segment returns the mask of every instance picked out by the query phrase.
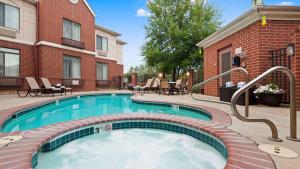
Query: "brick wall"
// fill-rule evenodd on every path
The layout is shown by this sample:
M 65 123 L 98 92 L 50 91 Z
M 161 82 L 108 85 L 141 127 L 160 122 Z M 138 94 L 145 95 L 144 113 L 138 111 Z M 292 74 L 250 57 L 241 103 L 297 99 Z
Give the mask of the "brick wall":
M 81 79 L 84 80 L 84 84 L 78 89 L 81 90 L 95 90 L 96 65 L 94 55 L 84 54 L 84 53 L 67 50 L 56 48 L 45 46 L 40 46 L 38 47 L 39 57 L 39 77 L 46 77 L 50 79 L 51 83 L 57 83 L 61 82 L 61 79 L 63 79 L 63 56 L 66 55 L 75 57 L 80 58 L 81 62 Z
M 292 38 L 291 38 L 293 43 L 295 43 L 296 47 L 296 54 L 292 59 L 292 71 L 295 72 L 296 80 L 296 104 L 297 110 L 300 110 L 300 27 L 299 27 L 295 29 L 295 30 L 292 34 Z
M 230 47 L 232 50 L 232 54 L 234 54 L 234 50 L 239 47 L 242 47 L 242 51 L 246 53 L 246 58 L 241 60 L 241 64 L 243 62 L 245 63 L 245 67 L 249 72 L 250 80 L 257 76 L 269 68 L 269 51 L 273 49 L 283 48 L 287 46 L 291 42 L 291 38 L 290 34 L 296 27 L 300 25 L 300 21 L 276 21 L 268 20 L 268 23 L 266 27 L 261 26 L 261 21 L 258 21 L 235 33 L 212 45 L 204 49 L 204 78 L 207 79 L 216 75 L 219 74 L 219 59 L 218 55 L 221 50 Z M 205 86 L 205 94 L 209 95 L 218 96 L 218 91 L 219 81 L 215 81 Z M 232 79 L 234 82 L 241 81 L 242 77 L 241 74 L 233 74 Z
M 0 40 L 0 47 L 7 48 L 18 49 L 20 52 L 20 77 L 31 76 L 35 76 L 35 66 L 34 51 L 34 47 L 30 45 L 27 45 L 15 43 Z
M 123 75 L 123 65 L 117 64 L 117 61 L 110 60 L 106 59 L 99 58 L 95 58 L 96 60 L 96 62 L 104 63 L 108 64 L 108 69 L 109 67 L 108 74 L 109 74 L 108 77 L 109 81 L 113 81 L 112 80 L 114 76 L 119 76 Z
M 73 4 L 67 0 L 39 0 L 38 6 L 39 10 L 38 9 L 39 15 L 39 41 L 46 41 L 54 43 L 61 44 L 63 35 L 63 18 L 70 20 L 77 23 L 81 24 L 81 42 L 85 42 L 85 50 L 91 51 L 95 51 L 95 21 L 94 17 L 82 0 L 79 0 L 79 4 Z

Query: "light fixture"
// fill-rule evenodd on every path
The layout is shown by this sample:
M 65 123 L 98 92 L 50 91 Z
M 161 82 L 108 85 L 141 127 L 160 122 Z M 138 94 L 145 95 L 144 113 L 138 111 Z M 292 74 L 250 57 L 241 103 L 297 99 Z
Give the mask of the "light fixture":
M 161 78 L 163 76 L 162 72 L 161 74 L 160 72 L 158 76 Z
M 187 72 L 186 75 L 189 76 L 190 74 L 190 72 Z
M 262 26 L 266 26 L 267 24 L 267 18 L 264 14 L 262 17 Z
M 290 44 L 287 46 L 286 53 L 288 56 L 294 56 L 295 54 L 295 44 Z

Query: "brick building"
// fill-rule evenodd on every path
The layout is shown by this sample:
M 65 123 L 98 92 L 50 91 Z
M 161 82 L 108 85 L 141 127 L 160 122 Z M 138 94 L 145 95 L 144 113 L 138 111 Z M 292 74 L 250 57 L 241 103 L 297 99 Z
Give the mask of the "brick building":
M 62 83 L 80 90 L 94 90 L 98 87 L 106 86 L 110 86 L 114 77 L 123 75 L 123 47 L 126 43 L 118 39 L 119 33 L 110 30 L 95 24 L 95 14 L 89 5 L 85 0 L 0 0 L 0 88 L 4 88 L 13 87 L 19 85 L 22 78 L 27 76 L 31 76 L 37 79 L 41 77 L 47 77 L 53 83 Z
M 297 102 L 298 110 L 300 107 L 300 42 L 300 36 L 299 32 L 300 28 L 300 6 L 262 6 L 256 6 L 244 14 L 205 39 L 197 44 L 204 52 L 204 79 L 207 79 L 236 66 L 232 65 L 234 58 L 240 58 L 240 66 L 246 68 L 248 71 L 250 76 L 250 80 L 256 77 L 268 69 L 273 66 L 280 65 L 287 66 L 295 73 L 297 82 Z M 244 81 L 239 73 L 235 73 L 218 81 L 212 82 L 208 85 L 206 85 L 204 91 L 206 95 L 218 96 L 219 87 L 228 81 L 232 80 L 233 82 Z M 286 49 L 288 45 L 295 46 L 295 55 L 290 57 L 291 61 L 287 62 Z M 267 24 L 263 27 L 262 22 L 263 15 L 267 17 Z M 279 51 L 283 53 L 276 57 L 280 59 L 275 62 L 274 58 L 274 54 L 279 54 Z

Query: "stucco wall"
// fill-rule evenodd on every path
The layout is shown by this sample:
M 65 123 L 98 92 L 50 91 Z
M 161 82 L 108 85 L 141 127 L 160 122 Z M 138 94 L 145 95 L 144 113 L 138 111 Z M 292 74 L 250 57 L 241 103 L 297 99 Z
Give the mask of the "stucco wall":
M 5 36 L 0 36 L 1 40 L 2 38 L 10 40 L 19 41 L 30 43 L 32 43 L 33 44 L 36 40 L 36 27 L 37 29 L 36 23 L 37 25 L 36 18 L 36 5 L 25 1 L 19 0 L 0 0 L 0 2 L 10 5 L 14 6 L 20 9 L 20 30 L 17 31 L 17 37 L 15 38 L 9 38 Z

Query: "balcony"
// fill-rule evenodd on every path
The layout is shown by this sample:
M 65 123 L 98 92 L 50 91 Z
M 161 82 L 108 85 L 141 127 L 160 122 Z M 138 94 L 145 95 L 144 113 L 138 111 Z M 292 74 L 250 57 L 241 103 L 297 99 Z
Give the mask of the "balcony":
M 110 84 L 111 82 L 107 80 L 96 80 L 96 86 L 98 87 L 107 86 L 105 87 L 110 86 Z
M 23 79 L 18 77 L 14 77 L 0 76 L 0 88 L 10 88 L 21 87 L 23 84 Z
M 62 41 L 62 45 L 64 45 L 77 48 L 82 49 L 86 48 L 85 47 L 85 43 L 79 41 L 71 40 L 73 39 L 64 38 L 63 36 Z
M 64 86 L 71 87 L 79 87 L 84 85 L 84 80 L 80 79 L 62 79 L 62 83 Z

